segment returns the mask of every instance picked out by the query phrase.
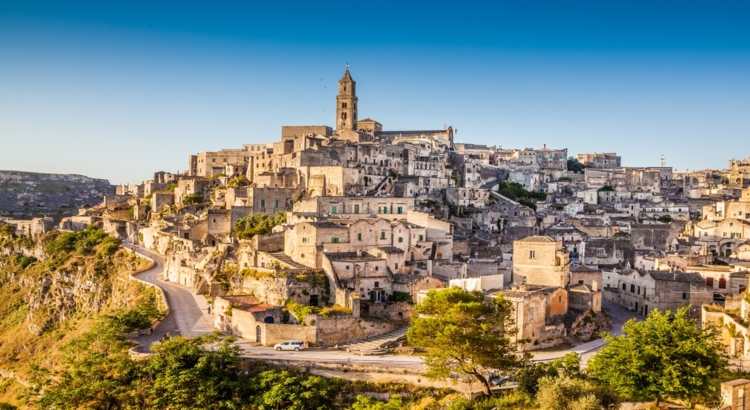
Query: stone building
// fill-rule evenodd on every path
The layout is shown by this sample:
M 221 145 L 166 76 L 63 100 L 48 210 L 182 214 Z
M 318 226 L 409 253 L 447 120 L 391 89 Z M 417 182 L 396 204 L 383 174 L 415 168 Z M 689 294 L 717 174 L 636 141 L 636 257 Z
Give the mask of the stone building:
M 515 159 L 521 164 L 528 164 L 535 165 L 543 169 L 567 170 L 567 149 L 555 149 L 547 148 L 546 145 L 541 149 L 533 149 L 527 148 L 517 152 L 514 155 Z
M 662 271 L 621 270 L 607 282 L 607 286 L 604 290 L 604 298 L 637 313 L 646 316 L 652 309 L 675 311 L 681 307 L 690 306 L 695 310 L 703 304 L 713 302 L 713 290 L 707 286 L 705 281 L 698 273 L 690 273 Z
M 523 350 L 531 350 L 555 346 L 563 343 L 566 331 L 561 319 L 568 313 L 568 293 L 562 287 L 533 285 L 524 285 L 514 289 L 504 290 L 496 292 L 512 303 L 515 314 L 515 320 L 518 331 L 518 339 L 529 339 L 522 347 Z
M 600 289 L 603 285 L 603 274 L 602 270 L 583 265 L 570 267 L 570 282 L 571 286 L 581 285 L 585 285 L 591 288 L 595 288 Z
M 621 157 L 613 153 L 594 153 L 590 154 L 577 154 L 577 160 L 582 163 L 588 167 L 599 168 L 617 168 L 621 167 Z
M 564 248 L 561 241 L 556 241 L 546 236 L 531 236 L 514 242 L 513 253 L 513 268 L 514 284 L 519 285 L 523 284 L 566 287 L 569 283 L 569 254 Z

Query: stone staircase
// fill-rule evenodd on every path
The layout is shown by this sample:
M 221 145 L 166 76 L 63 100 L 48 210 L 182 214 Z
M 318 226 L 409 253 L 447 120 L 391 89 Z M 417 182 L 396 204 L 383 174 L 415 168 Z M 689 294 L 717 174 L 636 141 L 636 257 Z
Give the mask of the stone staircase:
M 282 252 L 269 252 L 268 254 L 279 261 L 289 266 L 294 269 L 298 269 L 303 270 L 310 269 L 310 268 L 294 261 L 287 255 Z
M 385 353 L 384 346 L 405 338 L 408 327 L 403 327 L 378 336 L 357 340 L 343 345 L 339 345 L 338 348 L 344 350 L 355 353 L 368 354 L 372 354 Z

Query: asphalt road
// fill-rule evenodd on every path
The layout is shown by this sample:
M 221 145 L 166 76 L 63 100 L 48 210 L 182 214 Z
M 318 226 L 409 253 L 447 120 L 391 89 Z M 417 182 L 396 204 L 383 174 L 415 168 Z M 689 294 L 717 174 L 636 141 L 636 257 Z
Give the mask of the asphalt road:
M 163 280 L 164 265 L 163 258 L 157 254 L 141 247 L 134 247 L 129 245 L 127 247 L 153 259 L 155 263 L 154 267 L 137 275 L 139 279 L 157 285 L 164 290 L 171 312 L 156 328 L 151 335 L 142 336 L 136 340 L 146 349 L 150 347 L 151 343 L 158 341 L 168 333 L 173 336 L 178 335 L 188 335 L 195 336 L 212 333 L 212 328 L 195 299 L 195 295 L 189 288 Z

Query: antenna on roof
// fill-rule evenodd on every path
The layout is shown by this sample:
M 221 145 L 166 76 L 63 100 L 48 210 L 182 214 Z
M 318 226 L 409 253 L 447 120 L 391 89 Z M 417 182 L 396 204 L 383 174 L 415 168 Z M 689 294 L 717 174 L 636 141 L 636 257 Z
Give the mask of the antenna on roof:
M 660 166 L 662 167 L 666 167 L 665 157 L 663 152 L 662 150 L 661 157 Z

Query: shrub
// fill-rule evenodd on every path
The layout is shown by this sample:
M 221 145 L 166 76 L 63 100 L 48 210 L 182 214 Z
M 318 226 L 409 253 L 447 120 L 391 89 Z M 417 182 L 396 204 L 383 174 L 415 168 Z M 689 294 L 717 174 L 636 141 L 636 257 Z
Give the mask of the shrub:
M 404 292 L 394 291 L 391 295 L 389 299 L 389 301 L 396 302 L 407 302 L 411 303 L 413 302 L 411 294 Z
M 45 252 L 52 257 L 63 255 L 74 251 L 80 254 L 91 254 L 96 246 L 103 245 L 99 251 L 103 254 L 110 254 L 115 252 L 119 247 L 121 243 L 119 239 L 109 236 L 102 230 L 92 224 L 83 231 L 77 232 L 68 232 L 62 233 L 56 236 L 45 245 Z
M 270 233 L 275 226 L 282 224 L 286 222 L 286 212 L 279 212 L 272 216 L 266 215 L 254 215 L 242 218 L 235 222 L 233 228 L 235 236 L 240 239 L 250 239 L 256 235 L 258 235 Z
M 182 201 L 183 205 L 199 204 L 205 202 L 206 200 L 204 196 L 200 194 L 191 194 L 185 196 Z
M 352 309 L 347 307 L 341 306 L 336 304 L 332 306 L 320 309 L 319 314 L 322 317 L 327 318 L 333 315 L 347 315 L 352 313 Z
M 0 227 L 0 236 L 7 236 L 14 237 L 16 228 L 12 225 L 3 225 L 1 226 Z

